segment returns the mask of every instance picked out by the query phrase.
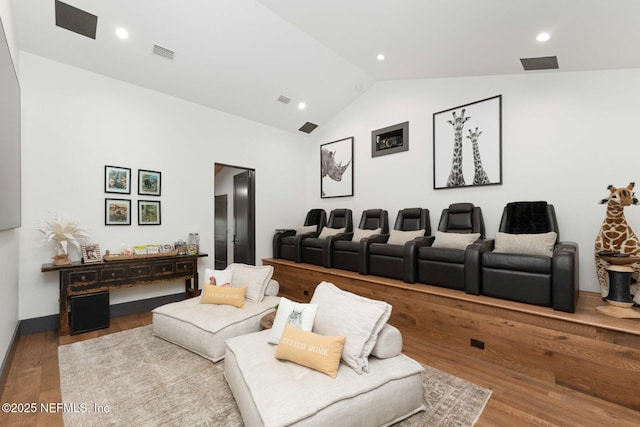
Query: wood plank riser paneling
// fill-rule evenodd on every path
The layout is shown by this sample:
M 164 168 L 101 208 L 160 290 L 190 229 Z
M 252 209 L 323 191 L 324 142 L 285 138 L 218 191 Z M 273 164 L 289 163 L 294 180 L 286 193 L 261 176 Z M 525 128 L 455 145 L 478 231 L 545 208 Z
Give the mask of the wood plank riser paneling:
M 553 383 L 559 384 L 640 411 L 640 395 L 637 382 L 640 377 L 640 323 L 604 317 L 596 313 L 595 304 L 602 305 L 599 295 L 582 292 L 575 314 L 556 312 L 549 308 L 531 306 L 479 296 L 468 295 L 462 292 L 418 284 L 409 284 L 399 281 L 281 260 L 265 259 L 264 264 L 274 266 L 274 277 L 280 284 L 280 295 L 301 302 L 309 302 L 318 283 L 328 281 L 343 289 L 369 298 L 388 301 L 393 307 L 390 323 L 399 328 L 408 340 L 429 341 L 451 350 Z M 471 338 L 484 342 L 485 348 L 481 350 L 470 345 Z

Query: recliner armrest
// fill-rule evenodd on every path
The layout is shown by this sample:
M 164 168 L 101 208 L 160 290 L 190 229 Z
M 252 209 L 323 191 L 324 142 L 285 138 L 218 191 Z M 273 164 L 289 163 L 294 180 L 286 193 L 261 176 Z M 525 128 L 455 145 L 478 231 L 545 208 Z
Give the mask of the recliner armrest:
M 493 239 L 479 239 L 467 247 L 465 253 L 465 280 L 465 292 L 474 295 L 480 295 L 482 290 L 482 263 L 483 253 L 494 250 L 495 240 Z
M 339 233 L 328 237 L 328 239 L 341 240 L 345 240 L 349 241 L 352 240 L 354 233 L 352 232 L 345 232 L 343 233 Z
M 280 244 L 282 237 L 293 236 L 297 233 L 295 229 L 277 229 L 273 237 L 273 257 L 277 259 L 280 258 Z
M 333 268 L 333 262 L 334 242 L 337 240 L 345 240 L 350 241 L 353 236 L 353 232 L 345 232 L 326 237 L 324 240 L 323 251 L 323 265 L 328 268 Z
M 284 235 L 289 236 L 295 235 L 296 231 L 296 229 L 276 229 L 275 233 Z
M 389 234 L 376 234 L 365 238 L 361 239 L 359 243 L 358 254 L 358 271 L 360 274 L 367 275 L 369 272 L 369 248 L 372 243 L 386 243 L 389 237 Z
M 310 232 L 295 236 L 295 241 L 294 245 L 295 251 L 295 262 L 298 263 L 302 262 L 303 240 L 309 238 L 317 238 L 321 232 L 315 231 L 314 232 Z
M 424 246 L 432 246 L 432 245 L 435 240 L 435 236 L 431 235 L 433 236 L 428 236 L 418 237 L 413 240 L 417 242 L 415 244 L 417 248 Z
M 552 304 L 554 309 L 571 313 L 575 312 L 575 307 L 579 292 L 579 249 L 577 243 L 568 241 L 560 242 L 555 247 L 552 259 Z
M 417 266 L 418 256 L 418 248 L 422 246 L 430 246 L 434 240 L 434 236 L 420 236 L 422 237 L 417 237 L 405 243 L 403 247 L 403 281 L 409 283 L 417 283 L 418 268 Z

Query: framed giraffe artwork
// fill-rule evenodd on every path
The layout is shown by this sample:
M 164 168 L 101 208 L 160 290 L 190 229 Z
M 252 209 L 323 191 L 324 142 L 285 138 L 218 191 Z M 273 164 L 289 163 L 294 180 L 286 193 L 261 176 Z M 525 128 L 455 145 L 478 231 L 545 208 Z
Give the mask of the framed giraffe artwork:
M 440 189 L 492 185 L 502 185 L 502 125 L 501 116 L 502 94 L 493 97 L 441 111 L 433 114 L 433 179 L 434 189 Z
M 354 195 L 353 186 L 354 177 L 353 170 L 353 160 L 354 140 L 353 136 L 340 140 L 320 145 L 321 150 L 320 154 L 321 160 L 321 198 L 347 197 Z

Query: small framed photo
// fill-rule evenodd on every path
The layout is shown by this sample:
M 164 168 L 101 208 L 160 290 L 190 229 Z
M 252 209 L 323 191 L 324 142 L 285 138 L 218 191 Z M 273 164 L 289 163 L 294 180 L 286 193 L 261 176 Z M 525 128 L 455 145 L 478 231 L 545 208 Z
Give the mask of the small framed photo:
M 105 225 L 131 225 L 131 201 L 124 199 L 105 199 Z
M 144 170 L 138 170 L 138 195 L 145 195 L 160 196 L 161 192 L 161 172 L 156 171 Z
M 160 201 L 148 200 L 138 200 L 138 225 L 161 225 L 161 208 Z
M 92 244 L 81 245 L 82 255 L 82 259 L 83 263 L 90 263 L 101 262 L 102 258 L 99 244 L 95 243 L 90 243 Z
M 105 165 L 105 193 L 112 193 L 131 194 L 131 189 L 130 183 L 131 181 L 131 168 L 112 166 Z

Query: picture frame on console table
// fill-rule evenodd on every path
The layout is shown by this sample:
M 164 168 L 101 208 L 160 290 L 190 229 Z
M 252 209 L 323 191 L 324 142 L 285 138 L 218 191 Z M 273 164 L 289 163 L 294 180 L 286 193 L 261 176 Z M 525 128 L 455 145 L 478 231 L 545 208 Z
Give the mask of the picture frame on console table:
M 131 194 L 131 168 L 105 165 L 105 193 L 110 193 Z
M 501 116 L 502 94 L 489 98 L 441 111 L 433 114 L 433 181 L 434 189 L 469 187 L 502 184 L 502 154 L 501 150 L 502 136 L 502 123 Z
M 82 259 L 83 263 L 93 263 L 102 261 L 102 257 L 100 248 L 99 244 L 95 243 L 85 244 L 81 245 Z
M 131 225 L 131 201 L 126 199 L 105 199 L 105 225 Z
M 161 208 L 160 201 L 148 200 L 138 200 L 138 225 L 161 225 Z
M 138 194 L 142 195 L 161 196 L 161 172 L 157 171 L 143 170 L 138 170 Z
M 353 167 L 354 169 L 353 154 L 354 137 L 347 138 L 320 145 L 320 153 L 321 163 L 320 167 L 321 183 L 321 198 L 349 197 L 354 195 L 354 189 L 353 184 L 354 180 Z

